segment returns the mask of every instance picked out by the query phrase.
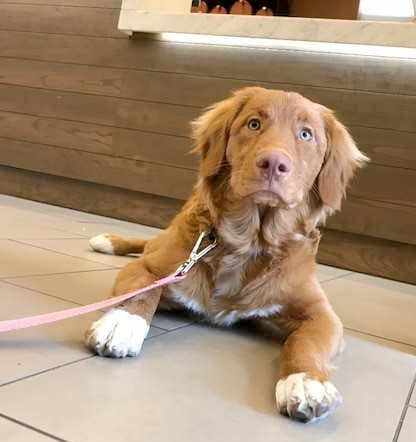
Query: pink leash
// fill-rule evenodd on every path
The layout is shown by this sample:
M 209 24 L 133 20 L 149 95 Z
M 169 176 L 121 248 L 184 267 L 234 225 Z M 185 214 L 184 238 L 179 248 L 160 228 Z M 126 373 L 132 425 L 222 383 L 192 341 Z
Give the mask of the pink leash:
M 115 297 L 102 301 L 87 305 L 50 313 L 34 316 L 10 320 L 0 321 L 0 333 L 14 331 L 27 328 L 51 323 L 70 318 L 89 313 L 116 305 L 154 289 L 170 284 L 178 282 L 186 278 L 186 274 L 197 262 L 201 258 L 217 245 L 216 239 L 199 253 L 198 250 L 203 239 L 212 235 L 208 232 L 202 232 L 197 241 L 192 251 L 188 260 L 184 263 L 173 273 L 156 281 L 149 286 Z

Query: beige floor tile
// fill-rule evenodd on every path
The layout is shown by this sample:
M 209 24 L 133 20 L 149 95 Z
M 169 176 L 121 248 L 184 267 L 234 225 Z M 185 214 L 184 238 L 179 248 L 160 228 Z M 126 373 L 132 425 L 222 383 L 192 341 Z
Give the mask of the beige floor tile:
M 0 350 L 1 354 L 0 375 L 0 384 L 33 374 L 63 364 L 83 358 L 89 357 L 90 353 L 85 349 L 82 340 L 84 331 L 91 321 L 98 317 L 96 313 L 54 324 L 42 326 L 30 329 L 7 333 L 0 335 Z M 74 307 L 74 304 L 60 300 L 28 290 L 15 287 L 9 284 L 0 282 L 0 319 L 3 320 L 45 313 Z
M 4 279 L 12 284 L 34 290 L 62 299 L 80 304 L 86 304 L 96 302 L 105 299 L 110 296 L 112 287 L 115 279 L 119 271 L 118 269 L 53 275 L 10 278 Z M 171 313 L 164 312 L 156 314 L 151 324 L 169 331 L 189 324 L 195 320 L 193 316 L 182 313 Z
M 54 219 L 45 215 L 39 215 L 30 211 L 22 210 L 18 208 L 6 208 L 0 204 L 0 211 L 1 215 L 0 222 L 0 239 L 23 239 L 56 238 L 72 238 L 81 237 L 81 235 L 74 232 L 69 232 L 61 229 L 58 222 Z
M 335 375 L 335 382 L 344 396 L 345 403 L 335 415 L 326 420 L 310 425 L 299 424 L 277 415 L 274 402 L 274 387 L 278 358 L 278 348 L 273 340 L 234 330 L 226 331 L 199 325 L 172 332 L 148 341 L 138 359 L 118 360 L 95 358 L 43 374 L 0 389 L 0 400 L 3 412 L 36 427 L 68 440 L 91 442 L 106 440 L 128 441 L 213 442 L 252 440 L 256 441 L 303 442 L 391 442 L 393 437 L 416 366 L 415 358 L 405 353 L 384 347 L 356 337 L 349 337 L 346 351 L 338 361 L 339 368 Z
M 136 258 L 132 257 L 115 256 L 102 253 L 98 253 L 91 250 L 87 238 L 81 238 L 79 239 L 45 239 L 25 240 L 24 242 L 27 244 L 33 245 L 37 247 L 81 258 L 89 261 L 96 262 L 119 268 L 123 267 Z
M 398 442 L 414 442 L 416 439 L 416 408 L 409 407 L 406 414 L 398 440 Z
M 111 233 L 129 237 L 136 237 L 149 238 L 155 236 L 160 230 L 151 227 L 130 223 L 124 223 L 120 221 L 112 221 L 111 223 L 85 222 L 75 222 L 68 220 L 64 220 L 61 225 L 63 229 L 72 234 L 84 236 L 89 238 L 93 236 L 105 233 Z
M 320 264 L 318 266 L 318 279 L 322 282 L 342 277 L 351 273 L 350 271 L 329 266 Z
M 3 442 L 50 442 L 53 440 L 51 438 L 18 424 L 8 420 L 0 417 L 0 440 Z
M 113 283 L 119 270 L 117 269 L 104 270 L 74 273 L 70 273 L 40 276 L 34 276 L 14 278 L 8 278 L 4 280 L 13 284 L 40 292 L 59 298 L 79 304 L 87 304 L 103 300 L 110 296 Z
M 8 210 L 13 209 L 19 209 L 31 213 L 35 216 L 40 218 L 44 216 L 63 219 L 62 218 L 70 219 L 75 221 L 94 222 L 107 222 L 113 219 L 89 213 L 43 203 L 0 194 L 0 207 Z
M 91 353 L 86 349 L 83 343 L 84 333 L 92 321 L 98 319 L 101 313 L 94 313 L 48 325 L 7 333 L 0 335 L 0 350 L 1 354 L 0 375 L 0 385 L 29 375 L 80 359 L 91 357 Z M 0 282 L 0 320 L 11 319 L 73 308 L 76 304 L 61 300 L 39 293 Z M 152 327 L 148 337 L 156 336 L 164 331 Z
M 410 405 L 413 405 L 411 406 L 416 407 L 416 385 L 415 385 L 410 401 Z
M 68 272 L 96 270 L 110 268 L 110 266 L 104 264 L 87 261 L 82 259 L 64 255 L 41 249 L 28 245 L 8 240 L 0 240 L 0 278 L 29 275 L 61 273 Z
M 331 303 L 341 318 L 345 326 L 353 329 L 416 346 L 416 286 L 360 274 L 353 274 L 339 279 L 323 283 L 323 287 L 329 298 Z

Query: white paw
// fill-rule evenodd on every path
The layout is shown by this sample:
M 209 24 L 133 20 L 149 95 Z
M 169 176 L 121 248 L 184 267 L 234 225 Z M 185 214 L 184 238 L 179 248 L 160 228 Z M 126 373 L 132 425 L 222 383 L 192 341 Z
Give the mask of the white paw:
M 292 418 L 304 422 L 308 422 L 325 417 L 332 412 L 342 403 L 342 399 L 339 393 L 332 383 L 328 382 L 323 383 L 307 377 L 305 373 L 297 373 L 291 375 L 284 379 L 278 381 L 276 388 L 276 401 L 279 412 Z
M 124 310 L 118 309 L 113 309 L 107 313 L 100 319 L 92 324 L 85 337 L 85 342 L 87 346 L 99 355 L 117 358 L 129 356 L 137 356 L 140 352 L 144 340 L 149 330 L 149 326 L 146 321 L 140 316 L 131 314 Z
M 95 251 L 108 254 L 114 254 L 114 248 L 110 238 L 111 235 L 107 234 L 102 234 L 91 238 L 89 241 L 91 248 Z

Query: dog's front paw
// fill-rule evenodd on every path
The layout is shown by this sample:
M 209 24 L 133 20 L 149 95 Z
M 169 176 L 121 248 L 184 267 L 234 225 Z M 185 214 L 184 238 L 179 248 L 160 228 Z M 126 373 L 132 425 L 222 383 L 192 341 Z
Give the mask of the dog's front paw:
M 301 422 L 308 422 L 325 417 L 336 409 L 342 402 L 341 396 L 332 383 L 328 382 L 322 383 L 316 380 L 310 378 L 304 373 L 297 373 L 291 375 L 284 379 L 279 380 L 276 386 L 276 401 L 279 412 Z
M 131 314 L 124 310 L 118 309 L 114 309 L 105 314 L 102 318 L 92 324 L 90 328 L 86 333 L 85 342 L 88 347 L 100 356 L 104 356 L 118 358 L 129 356 L 137 356 L 140 352 L 144 340 L 149 330 L 146 320 L 139 316 Z

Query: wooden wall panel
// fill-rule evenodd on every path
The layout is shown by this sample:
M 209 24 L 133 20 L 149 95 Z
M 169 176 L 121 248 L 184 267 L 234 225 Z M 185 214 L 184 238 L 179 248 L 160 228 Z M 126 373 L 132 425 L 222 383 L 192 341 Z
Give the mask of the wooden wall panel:
M 126 128 L 135 129 L 171 135 L 185 136 L 189 134 L 189 122 L 196 114 L 195 109 L 188 107 L 123 99 L 101 96 L 52 91 L 48 90 L 6 85 L 0 84 L 0 111 L 25 113 L 48 117 L 56 117 L 73 121 L 79 121 Z
M 79 151 L 0 138 L 0 164 L 54 175 L 123 188 L 183 200 L 189 196 L 196 178 L 196 172 L 189 170 L 119 158 L 111 156 L 92 154 Z
M 189 153 L 191 146 L 189 138 L 140 131 L 80 122 L 41 117 L 33 115 L 0 111 L 0 137 L 60 147 L 130 159 L 191 169 L 196 169 L 198 164 L 197 156 Z
M 121 5 L 121 0 L 10 0 L 9 4 L 10 3 L 16 4 L 37 5 L 43 5 L 47 4 L 51 5 L 72 6 L 84 7 L 99 8 L 116 8 L 120 9 Z
M 416 207 L 394 204 L 357 198 L 349 195 L 343 203 L 341 212 L 329 218 L 327 223 L 328 227 L 335 230 L 384 239 L 412 244 L 416 245 Z
M 370 165 L 363 171 L 358 174 L 348 194 L 358 197 L 371 200 L 380 201 L 396 204 L 416 207 L 416 171 L 402 168 L 393 168 L 385 166 L 374 165 Z
M 41 4 L 34 5 L 30 4 L 23 4 L 3 3 L 1 6 L 0 25 L 0 29 L 29 32 L 37 32 L 82 35 L 97 36 L 119 38 L 125 38 L 123 34 L 117 30 L 117 26 L 119 14 L 119 9 L 93 8 L 83 8 L 81 14 L 79 7 L 49 5 Z
M 2 62 L 0 79 L 2 83 L 78 92 L 127 98 L 144 101 L 195 107 L 194 117 L 200 112 L 200 108 L 207 106 L 229 95 L 230 91 L 254 84 L 252 82 L 177 74 L 142 71 L 125 70 L 63 64 L 5 58 Z M 325 88 L 292 86 L 289 89 L 296 91 L 318 102 L 335 109 L 346 124 L 359 128 L 364 127 L 400 130 L 415 132 L 416 97 L 345 90 L 333 90 Z M 256 84 L 266 87 L 288 89 L 285 84 L 262 82 L 257 81 Z
M 416 169 L 416 138 L 414 133 L 408 132 L 402 132 L 395 130 L 368 128 L 354 126 L 349 128 L 353 136 L 361 149 L 365 151 L 371 159 L 372 164 L 376 164 L 413 169 Z
M 318 255 L 318 262 L 363 273 L 371 274 L 414 284 L 416 284 L 416 246 L 397 242 L 389 241 L 358 235 L 351 234 L 344 232 L 328 230 L 324 231 Z
M 65 207 L 131 221 L 157 227 L 165 227 L 182 206 L 184 202 L 176 200 L 114 187 L 107 186 L 64 178 L 0 165 L 0 191 L 7 194 Z
M 289 89 L 293 85 L 322 87 L 349 90 L 394 93 L 406 95 L 416 95 L 416 86 L 414 80 L 416 73 L 416 61 L 412 59 L 394 59 L 390 58 L 354 56 L 244 47 L 221 47 L 220 51 L 216 45 L 209 45 L 163 42 L 147 39 L 107 39 L 103 38 L 6 31 L 0 31 L 0 56 L 5 56 L 49 61 L 62 62 L 163 72 L 177 73 L 256 82 L 285 83 Z

